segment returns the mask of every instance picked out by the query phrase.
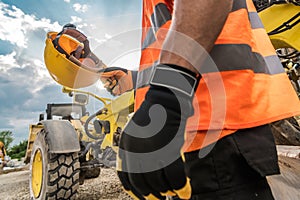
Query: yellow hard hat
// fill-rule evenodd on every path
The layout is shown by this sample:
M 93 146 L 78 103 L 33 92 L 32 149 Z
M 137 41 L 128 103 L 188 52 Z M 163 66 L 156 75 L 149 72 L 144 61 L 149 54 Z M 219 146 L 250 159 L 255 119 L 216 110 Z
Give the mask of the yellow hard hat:
M 99 75 L 97 72 L 105 66 L 99 58 L 92 53 L 89 47 L 89 42 L 86 36 L 77 30 L 75 26 L 71 24 L 66 24 L 60 33 L 55 32 L 47 32 L 46 45 L 44 51 L 44 61 L 49 72 L 52 78 L 61 85 L 66 86 L 72 88 L 80 88 L 89 86 L 95 83 L 99 79 Z

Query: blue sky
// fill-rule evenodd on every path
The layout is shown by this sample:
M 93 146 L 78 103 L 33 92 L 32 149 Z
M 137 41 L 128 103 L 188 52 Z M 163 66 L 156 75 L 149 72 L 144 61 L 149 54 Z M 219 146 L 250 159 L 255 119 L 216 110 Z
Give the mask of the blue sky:
M 0 0 L 0 131 L 5 130 L 10 130 L 13 132 L 15 139 L 13 144 L 16 144 L 28 137 L 28 130 L 29 124 L 37 122 L 39 114 L 44 112 L 47 103 L 64 102 L 70 102 L 73 100 L 66 95 L 61 93 L 61 86 L 56 83 L 49 75 L 43 60 L 43 51 L 45 44 L 45 36 L 48 31 L 60 31 L 63 25 L 67 23 L 74 23 L 82 32 L 86 34 L 90 42 L 93 52 L 109 66 L 122 66 L 129 69 L 137 69 L 139 60 L 141 13 L 141 0 L 24 0 Z M 105 96 L 110 96 L 101 86 L 101 83 L 94 86 L 87 88 L 100 95 Z

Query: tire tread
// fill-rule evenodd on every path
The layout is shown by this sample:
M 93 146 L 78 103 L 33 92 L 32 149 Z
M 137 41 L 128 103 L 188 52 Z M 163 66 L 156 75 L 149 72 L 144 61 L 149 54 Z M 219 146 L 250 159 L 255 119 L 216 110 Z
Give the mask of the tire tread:
M 47 195 L 47 200 L 56 199 L 73 199 L 75 196 L 79 187 L 79 171 L 80 173 L 79 164 L 79 160 L 78 153 L 69 153 L 67 154 L 50 154 L 49 158 L 50 157 L 48 165 L 49 165 L 48 178 L 48 187 L 49 189 Z

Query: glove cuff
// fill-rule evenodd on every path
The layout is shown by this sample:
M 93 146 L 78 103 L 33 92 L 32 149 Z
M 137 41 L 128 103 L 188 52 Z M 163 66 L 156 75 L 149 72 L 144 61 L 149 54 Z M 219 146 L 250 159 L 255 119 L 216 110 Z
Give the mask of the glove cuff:
M 155 66 L 150 79 L 150 85 L 153 86 L 158 86 L 168 88 L 175 91 L 185 95 L 189 97 L 193 97 L 195 91 L 198 85 L 199 79 L 200 79 L 200 75 L 196 75 L 196 74 L 184 68 L 174 65 L 159 64 Z

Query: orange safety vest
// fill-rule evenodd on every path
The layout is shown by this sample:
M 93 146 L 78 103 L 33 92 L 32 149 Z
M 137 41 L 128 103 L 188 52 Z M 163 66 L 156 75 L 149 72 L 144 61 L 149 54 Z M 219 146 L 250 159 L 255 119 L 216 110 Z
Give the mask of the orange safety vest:
M 253 4 L 252 0 L 234 0 L 233 6 L 221 33 L 217 39 L 213 48 L 209 54 L 214 61 L 218 70 L 211 70 L 201 74 L 202 78 L 196 91 L 194 102 L 194 107 L 195 113 L 189 120 L 186 128 L 187 132 L 202 131 L 202 136 L 198 136 L 199 143 L 203 142 L 207 130 L 228 130 L 221 133 L 219 138 L 232 133 L 239 129 L 254 127 L 292 116 L 300 114 L 300 106 L 298 98 L 279 60 Z M 149 78 L 154 65 L 158 61 L 161 47 L 171 22 L 173 1 L 167 0 L 143 0 L 143 16 L 142 47 L 140 66 L 136 89 L 135 109 L 137 109 L 141 104 L 149 87 Z M 221 78 L 222 82 L 222 88 L 218 87 L 218 83 L 213 81 Z

